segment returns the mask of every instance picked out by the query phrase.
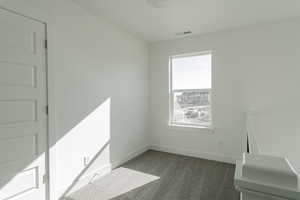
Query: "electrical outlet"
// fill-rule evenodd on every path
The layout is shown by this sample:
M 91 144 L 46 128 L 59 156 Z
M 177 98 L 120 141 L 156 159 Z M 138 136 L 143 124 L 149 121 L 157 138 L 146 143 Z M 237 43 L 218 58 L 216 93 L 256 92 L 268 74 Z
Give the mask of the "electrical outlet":
M 84 159 L 84 166 L 88 166 L 89 162 L 90 162 L 90 158 L 87 156 L 85 156 Z

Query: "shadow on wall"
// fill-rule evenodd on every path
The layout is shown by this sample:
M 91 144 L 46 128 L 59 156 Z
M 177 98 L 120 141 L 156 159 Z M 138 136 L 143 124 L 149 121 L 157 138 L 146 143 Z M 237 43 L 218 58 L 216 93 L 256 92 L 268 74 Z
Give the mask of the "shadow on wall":
M 56 182 L 64 186 L 59 193 L 65 195 L 73 189 L 81 179 L 91 176 L 97 175 L 97 170 L 102 166 L 110 164 L 111 120 L 111 99 L 107 98 L 89 111 L 89 113 L 83 116 L 67 131 L 57 139 L 54 144 L 49 144 L 50 149 L 55 145 L 56 150 L 61 153 L 56 155 L 56 168 L 60 168 L 57 171 L 57 178 Z M 22 161 L 17 164 L 8 162 L 4 167 L 1 164 L 0 173 L 0 199 L 7 200 L 32 192 L 42 184 L 37 180 L 37 176 L 40 176 L 38 167 L 35 167 L 35 161 L 44 156 L 47 152 L 41 151 L 31 157 L 22 159 Z M 70 161 L 68 166 L 64 166 L 60 165 L 60 161 L 66 159 Z M 25 178 L 30 181 L 26 182 L 21 182 Z M 29 168 L 28 166 L 34 166 Z

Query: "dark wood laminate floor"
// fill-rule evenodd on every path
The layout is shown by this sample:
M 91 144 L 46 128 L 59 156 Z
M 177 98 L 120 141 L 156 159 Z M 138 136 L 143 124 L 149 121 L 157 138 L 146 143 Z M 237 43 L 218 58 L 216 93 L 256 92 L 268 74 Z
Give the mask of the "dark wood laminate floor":
M 94 182 L 74 193 L 70 195 L 67 199 L 72 200 L 239 200 L 239 193 L 234 189 L 233 181 L 234 171 L 234 165 L 212 161 L 201 159 L 160 152 L 154 151 L 148 151 L 143 154 L 128 162 L 116 169 L 110 174 Z

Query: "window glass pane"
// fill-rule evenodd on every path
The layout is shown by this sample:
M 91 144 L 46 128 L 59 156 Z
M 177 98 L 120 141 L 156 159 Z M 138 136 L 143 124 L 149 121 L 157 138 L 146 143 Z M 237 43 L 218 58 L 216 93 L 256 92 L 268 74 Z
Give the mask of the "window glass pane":
M 211 54 L 203 55 L 190 57 L 186 57 L 174 58 L 172 60 L 172 101 L 173 107 L 172 105 L 173 112 L 172 119 L 172 123 L 184 125 L 185 124 L 191 125 L 210 126 L 211 124 Z
M 174 99 L 173 123 L 174 122 L 180 124 L 191 124 L 205 126 L 210 126 L 211 122 L 211 116 L 210 95 L 210 91 L 198 89 L 194 90 L 173 91 Z
M 207 54 L 203 55 L 188 57 L 184 57 L 176 58 L 172 59 L 172 88 L 173 90 L 184 89 L 210 89 L 211 87 L 211 54 Z

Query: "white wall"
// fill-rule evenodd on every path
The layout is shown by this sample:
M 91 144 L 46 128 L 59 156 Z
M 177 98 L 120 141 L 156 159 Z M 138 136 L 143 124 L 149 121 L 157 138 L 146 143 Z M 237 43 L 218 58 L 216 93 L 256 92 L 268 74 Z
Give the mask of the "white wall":
M 147 146 L 147 126 L 146 122 L 147 112 L 147 61 L 147 46 L 144 42 L 140 41 L 93 16 L 76 5 L 63 0 L 55 7 L 53 24 L 55 28 L 54 41 L 55 56 L 56 76 L 55 86 L 56 90 L 56 116 L 57 133 L 61 138 L 58 143 L 57 149 L 58 155 L 58 168 L 61 185 L 68 185 L 83 167 L 83 157 L 86 155 L 91 157 L 102 148 L 105 143 L 110 140 L 110 147 L 103 156 L 104 161 L 97 160 L 98 165 L 91 167 L 96 169 L 110 161 L 117 162 L 125 158 L 129 154 Z M 99 113 L 87 118 L 96 118 L 98 123 L 91 123 L 92 120 L 88 120 L 78 127 L 72 128 L 94 110 Z M 111 116 L 111 121 L 104 121 Z M 110 103 L 105 102 L 110 98 Z
M 275 109 L 279 106 L 296 105 L 300 98 L 297 88 L 300 83 L 299 75 L 300 71 L 299 63 L 300 49 L 300 18 L 267 25 L 256 26 L 186 38 L 155 43 L 150 46 L 150 101 L 152 146 L 159 149 L 227 161 L 240 157 L 245 148 L 245 111 L 250 110 L 259 110 L 263 108 Z M 214 131 L 199 129 L 178 129 L 168 127 L 168 56 L 186 53 L 213 50 L 213 95 L 212 99 Z
M 0 5 L 13 9 L 30 16 L 50 22 L 49 67 L 52 74 L 50 82 L 54 84 L 49 86 L 54 89 L 50 96 L 56 108 L 49 114 L 54 114 L 56 139 L 50 143 L 55 146 L 56 158 L 56 190 L 62 193 L 84 169 L 84 157 L 88 156 L 91 160 L 97 153 L 98 157 L 83 175 L 83 177 L 100 170 L 112 164 L 117 164 L 137 152 L 148 146 L 147 130 L 148 104 L 148 48 L 146 43 L 102 20 L 93 16 L 70 0 L 33 0 L 27 1 L 16 0 L 0 1 Z
M 151 145 L 160 149 L 221 160 L 230 161 L 240 156 L 245 147 L 245 110 L 252 109 L 273 108 L 279 106 L 293 105 L 299 102 L 300 96 L 297 90 L 300 71 L 298 58 L 300 53 L 300 20 L 291 20 L 271 25 L 251 27 L 152 44 L 150 48 L 150 89 Z M 1 0 L 0 5 L 14 9 L 28 15 L 50 22 L 50 68 L 52 80 L 50 99 L 56 104 L 54 109 L 56 126 L 50 124 L 55 130 L 57 137 L 51 144 L 56 146 L 58 180 L 56 186 L 58 191 L 71 184 L 74 179 L 83 169 L 83 157 L 88 155 L 91 159 L 109 140 L 109 145 L 102 152 L 99 157 L 86 173 L 88 174 L 111 163 L 118 163 L 132 153 L 148 145 L 147 127 L 148 81 L 148 45 L 100 19 L 93 16 L 69 0 Z M 175 54 L 212 50 L 214 55 L 213 74 L 213 116 L 215 131 L 192 129 L 174 129 L 168 127 L 168 57 Z

